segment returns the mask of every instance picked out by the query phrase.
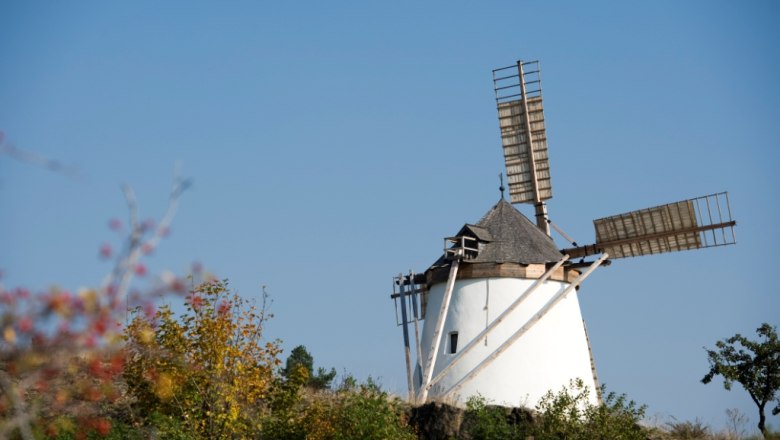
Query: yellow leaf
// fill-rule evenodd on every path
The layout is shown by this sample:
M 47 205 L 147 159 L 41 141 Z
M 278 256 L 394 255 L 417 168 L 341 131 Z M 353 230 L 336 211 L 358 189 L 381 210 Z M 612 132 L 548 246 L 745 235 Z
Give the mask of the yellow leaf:
M 4 331 L 3 335 L 6 342 L 13 345 L 16 341 L 16 334 L 14 329 L 10 326 L 6 326 L 4 330 Z
M 81 288 L 78 293 L 78 295 L 82 302 L 83 303 L 85 312 L 89 314 L 93 313 L 97 308 L 98 304 L 97 297 L 97 293 L 94 289 L 86 288 Z
M 155 383 L 154 391 L 158 398 L 165 400 L 170 399 L 173 395 L 173 380 L 169 374 L 164 372 L 160 373 Z
M 148 345 L 153 342 L 155 334 L 154 330 L 150 326 L 146 326 L 140 330 L 139 335 L 139 339 L 143 345 Z
M 66 403 L 69 396 L 67 391 L 62 389 L 58 389 L 55 395 L 55 399 L 56 403 L 60 405 L 64 405 Z

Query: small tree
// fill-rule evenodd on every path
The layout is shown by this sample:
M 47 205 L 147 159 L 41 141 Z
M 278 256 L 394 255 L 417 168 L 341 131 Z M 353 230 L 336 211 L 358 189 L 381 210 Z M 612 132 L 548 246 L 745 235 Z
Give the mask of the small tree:
M 773 415 L 780 413 L 780 396 L 778 392 L 780 388 L 780 343 L 776 328 L 764 322 L 757 330 L 758 335 L 763 339 L 759 341 L 752 341 L 741 335 L 737 334 L 725 340 L 716 342 L 717 350 L 710 350 L 705 347 L 710 365 L 710 371 L 701 379 L 704 384 L 710 383 L 715 376 L 719 375 L 723 377 L 725 389 L 730 390 L 733 382 L 740 383 L 757 406 L 759 413 L 758 429 L 766 436 L 766 421 L 765 408 L 768 403 L 773 401 L 778 404 L 772 410 Z
M 333 367 L 329 372 L 320 366 L 315 373 L 313 367 L 314 362 L 313 357 L 307 350 L 305 346 L 299 345 L 292 350 L 286 361 L 285 367 L 282 371 L 282 375 L 287 378 L 294 374 L 299 367 L 304 367 L 307 371 L 309 378 L 306 385 L 312 388 L 319 390 L 329 388 L 336 375 L 336 371 Z
M 278 342 L 263 342 L 263 326 L 268 315 L 265 300 L 259 309 L 229 291 L 226 281 L 213 280 L 196 286 L 188 298 L 185 314 L 176 320 L 169 307 L 162 307 L 152 318 L 138 309 L 125 332 L 127 359 L 124 372 L 129 394 L 135 399 L 135 407 L 143 422 L 151 424 L 153 415 L 162 415 L 181 421 L 183 429 L 195 437 L 212 439 L 248 437 L 258 429 L 257 420 L 269 395 L 273 379 L 273 370 L 278 364 Z

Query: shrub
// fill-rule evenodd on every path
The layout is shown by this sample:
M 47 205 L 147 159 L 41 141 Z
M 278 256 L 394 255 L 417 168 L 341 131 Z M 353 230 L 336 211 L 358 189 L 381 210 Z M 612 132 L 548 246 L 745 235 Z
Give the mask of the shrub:
M 480 440 L 501 439 L 524 439 L 531 436 L 536 440 L 557 440 L 561 439 L 594 440 L 611 439 L 634 440 L 646 440 L 647 432 L 638 424 L 645 412 L 645 407 L 628 400 L 624 394 L 619 395 L 613 392 L 606 393 L 604 386 L 600 390 L 603 397 L 603 403 L 596 405 L 589 402 L 590 391 L 581 380 L 575 380 L 558 392 L 549 391 L 540 401 L 536 408 L 537 415 L 534 420 L 509 420 L 505 408 L 488 405 L 486 399 L 481 396 L 471 397 L 467 402 L 467 431 L 472 438 Z
M 307 389 L 304 385 L 308 382 L 306 367 L 299 366 L 297 374 L 289 375 L 286 380 L 278 382 L 272 393 L 271 404 L 271 411 L 263 421 L 263 437 L 285 440 L 294 440 L 301 439 L 314 440 L 413 439 L 417 438 L 405 419 L 402 402 L 390 396 L 370 379 L 364 384 L 358 385 L 352 378 L 347 378 L 337 391 Z
M 710 428 L 700 420 L 696 419 L 695 421 L 684 421 L 682 422 L 675 420 L 671 422 L 667 423 L 669 435 L 676 440 L 692 440 L 710 438 L 711 435 Z
M 254 432 L 273 382 L 273 370 L 280 362 L 277 357 L 280 350 L 277 342 L 261 343 L 263 325 L 267 315 L 265 305 L 259 310 L 228 290 L 227 281 L 211 281 L 198 285 L 188 298 L 186 312 L 177 321 L 169 307 L 163 307 L 151 318 L 138 309 L 125 333 L 127 357 L 124 374 L 129 394 L 135 399 L 134 408 L 142 422 L 148 425 L 154 422 L 145 415 L 169 416 L 180 421 L 182 430 L 195 437 L 214 439 L 241 437 Z
M 488 405 L 487 399 L 480 395 L 470 397 L 467 401 L 467 407 L 465 423 L 469 434 L 474 440 L 493 440 L 516 439 L 525 439 L 531 426 L 526 426 L 508 423 L 507 417 L 504 408 L 495 406 Z

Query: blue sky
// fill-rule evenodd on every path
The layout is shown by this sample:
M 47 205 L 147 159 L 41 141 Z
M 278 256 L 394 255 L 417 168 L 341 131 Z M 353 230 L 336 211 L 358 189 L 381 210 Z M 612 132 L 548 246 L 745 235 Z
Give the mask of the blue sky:
M 256 297 L 267 284 L 276 317 L 267 327 L 268 336 L 282 338 L 287 349 L 304 343 L 317 364 L 379 379 L 391 391 L 405 389 L 402 341 L 389 296 L 393 274 L 423 270 L 441 254 L 442 238 L 477 220 L 498 200 L 497 177 L 503 166 L 490 71 L 522 59 L 541 61 L 554 196 L 548 204 L 551 218 L 580 243 L 594 240 L 591 219 L 727 189 L 738 224 L 736 246 L 617 261 L 591 276 L 579 291 L 601 381 L 649 407 L 649 414 L 723 425 L 725 408 L 739 408 L 755 421 L 753 405 L 746 393 L 698 383 L 708 367 L 702 347 L 738 332 L 751 335 L 762 322 L 779 323 L 780 297 L 774 285 L 772 255 L 780 240 L 778 231 L 780 95 L 777 79 L 780 62 L 780 5 L 770 1 L 541 2 L 81 2 L 8 1 L 0 4 L 0 125 L 7 142 L 77 167 L 83 178 L 76 180 L 0 156 L 0 264 L 5 285 L 44 288 L 55 283 L 70 289 L 97 284 L 108 267 L 96 257 L 99 244 L 112 239 L 107 219 L 127 215 L 119 184 L 134 186 L 145 218 L 162 215 L 174 162 L 180 161 L 194 188 L 184 195 L 170 236 L 148 261 L 152 271 L 168 268 L 183 273 L 194 259 L 202 262 L 246 297 Z

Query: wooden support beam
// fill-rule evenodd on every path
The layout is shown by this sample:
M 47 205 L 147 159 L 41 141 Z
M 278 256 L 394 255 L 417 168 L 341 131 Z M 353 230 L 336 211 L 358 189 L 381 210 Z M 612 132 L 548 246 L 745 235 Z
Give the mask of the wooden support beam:
M 440 343 L 441 336 L 455 283 L 460 260 L 456 259 L 452 261 L 449 276 L 439 313 L 438 318 L 433 336 L 432 344 L 429 351 L 423 374 L 423 382 L 418 400 L 418 404 L 423 404 L 427 401 L 428 387 L 430 383 Z
M 412 378 L 411 359 L 410 344 L 408 328 L 408 321 L 406 301 L 406 288 L 404 284 L 400 282 L 400 297 L 403 333 L 405 356 L 405 360 L 407 377 L 409 401 L 413 401 L 414 395 L 413 382 Z M 399 273 L 399 279 L 403 279 L 401 275 Z

